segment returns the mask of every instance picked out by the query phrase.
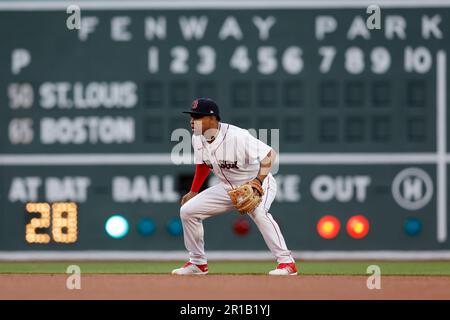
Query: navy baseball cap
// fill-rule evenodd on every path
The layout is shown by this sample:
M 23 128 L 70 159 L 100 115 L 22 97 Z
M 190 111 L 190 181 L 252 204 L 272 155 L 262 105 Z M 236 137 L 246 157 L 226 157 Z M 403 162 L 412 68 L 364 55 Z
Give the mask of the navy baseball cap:
M 219 121 L 220 121 L 219 110 L 219 108 L 216 102 L 211 99 L 207 98 L 198 98 L 193 101 L 191 105 L 191 110 L 189 111 L 183 111 L 183 113 L 193 114 L 198 115 L 209 116 L 211 115 L 216 116 Z

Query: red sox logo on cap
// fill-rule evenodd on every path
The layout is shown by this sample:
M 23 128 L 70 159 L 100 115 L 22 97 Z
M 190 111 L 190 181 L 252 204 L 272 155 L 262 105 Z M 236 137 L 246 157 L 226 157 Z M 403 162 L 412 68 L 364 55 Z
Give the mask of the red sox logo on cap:
M 192 104 L 192 109 L 196 109 L 198 106 L 198 100 L 197 99 L 193 101 Z

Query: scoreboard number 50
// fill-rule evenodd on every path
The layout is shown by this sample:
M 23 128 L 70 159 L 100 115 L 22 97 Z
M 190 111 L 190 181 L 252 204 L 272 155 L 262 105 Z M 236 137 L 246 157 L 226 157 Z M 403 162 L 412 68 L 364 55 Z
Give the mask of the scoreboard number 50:
M 26 236 L 25 238 L 28 243 L 40 243 L 45 244 L 50 242 L 51 238 L 49 234 L 35 232 L 40 228 L 49 228 L 51 224 L 51 232 L 54 241 L 58 243 L 73 243 L 77 241 L 77 205 L 72 202 L 60 202 L 51 204 L 45 203 L 27 203 L 26 208 L 26 212 L 33 214 L 38 213 L 41 217 L 31 219 L 30 223 L 26 225 Z

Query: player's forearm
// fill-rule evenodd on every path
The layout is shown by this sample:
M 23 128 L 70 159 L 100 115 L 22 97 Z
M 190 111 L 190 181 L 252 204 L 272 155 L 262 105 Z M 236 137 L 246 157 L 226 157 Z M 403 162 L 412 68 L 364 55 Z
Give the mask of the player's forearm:
M 201 187 L 209 174 L 210 170 L 210 168 L 205 164 L 197 164 L 195 174 L 190 191 L 193 192 L 199 192 Z
M 266 177 L 270 172 L 272 166 L 275 161 L 276 157 L 276 152 L 272 149 L 265 158 L 261 161 L 260 166 L 259 173 L 258 171 L 257 177 L 260 182 L 263 182 Z

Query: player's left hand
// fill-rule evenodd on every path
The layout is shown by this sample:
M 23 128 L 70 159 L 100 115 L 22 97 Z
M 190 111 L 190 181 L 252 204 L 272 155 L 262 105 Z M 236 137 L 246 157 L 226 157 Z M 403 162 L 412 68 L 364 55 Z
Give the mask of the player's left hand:
M 260 182 L 256 179 L 248 182 L 242 185 L 235 189 L 228 191 L 231 200 L 241 214 L 250 213 L 259 205 L 261 201 L 264 194 L 264 190 L 263 190 Z

